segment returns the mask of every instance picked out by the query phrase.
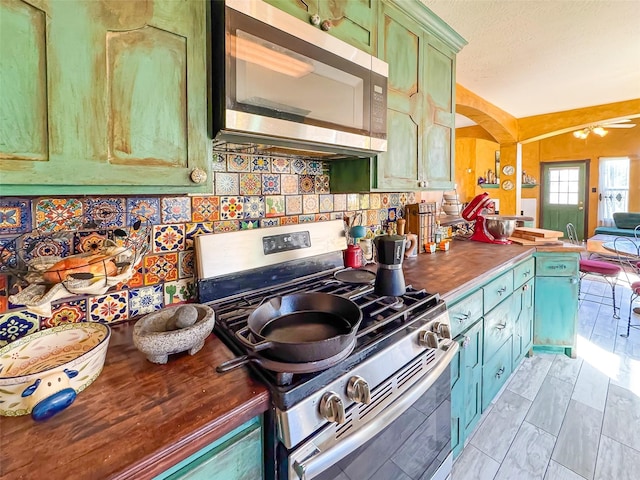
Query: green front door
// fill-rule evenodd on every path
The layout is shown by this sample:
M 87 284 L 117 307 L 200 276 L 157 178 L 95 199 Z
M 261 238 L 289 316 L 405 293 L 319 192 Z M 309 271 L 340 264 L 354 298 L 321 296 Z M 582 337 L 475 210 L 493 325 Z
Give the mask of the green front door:
M 585 185 L 586 181 L 586 161 L 578 161 L 563 163 L 543 163 L 543 184 L 541 217 L 542 221 L 542 228 L 565 232 L 568 223 L 572 223 L 575 227 L 580 240 L 585 239 L 586 211 L 585 207 L 586 199 Z

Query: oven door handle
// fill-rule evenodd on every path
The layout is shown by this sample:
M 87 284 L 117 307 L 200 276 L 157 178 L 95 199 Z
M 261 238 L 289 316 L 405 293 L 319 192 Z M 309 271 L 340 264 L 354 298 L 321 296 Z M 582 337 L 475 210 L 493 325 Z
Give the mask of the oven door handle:
M 314 448 L 312 454 L 299 461 L 294 461 L 293 468 L 300 480 L 311 480 L 325 471 L 330 467 L 374 437 L 393 422 L 422 396 L 435 382 L 442 374 L 458 352 L 459 347 L 457 342 L 452 342 L 445 354 L 429 373 L 395 402 L 375 417 L 375 419 L 337 444 L 324 451 Z

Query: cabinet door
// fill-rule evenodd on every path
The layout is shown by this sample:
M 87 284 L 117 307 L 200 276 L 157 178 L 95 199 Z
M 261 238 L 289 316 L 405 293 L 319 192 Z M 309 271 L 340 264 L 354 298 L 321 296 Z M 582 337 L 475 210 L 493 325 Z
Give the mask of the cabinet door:
M 534 331 L 534 345 L 545 346 L 555 346 L 575 348 L 578 307 L 578 277 L 535 277 L 535 308 Z M 575 357 L 575 352 L 571 351 L 570 355 Z
M 401 12 L 388 4 L 382 3 L 379 18 L 378 41 L 378 57 L 389 64 L 387 129 L 388 127 L 388 150 L 377 157 L 377 188 L 384 190 L 416 190 L 419 186 L 418 181 L 421 170 L 420 162 L 423 154 L 423 140 L 424 94 L 423 90 L 424 78 L 424 40 L 423 29 Z
M 514 315 L 517 319 L 514 326 L 513 339 L 513 369 L 515 369 L 532 345 L 533 335 L 534 297 L 534 282 L 532 278 L 514 293 Z
M 454 161 L 453 157 L 455 137 L 455 56 L 452 51 L 433 38 L 428 35 L 426 44 L 425 61 L 426 70 L 425 75 L 425 90 L 428 92 L 425 105 L 426 113 L 424 121 L 424 158 L 421 166 L 425 171 L 420 177 L 426 179 L 428 189 L 452 189 L 455 181 Z
M 0 3 L 0 78 L 3 94 L 0 98 L 0 117 L 15 119 L 0 125 L 0 168 L 4 194 L 88 193 L 198 191 L 206 189 L 207 181 L 199 187 L 189 177 L 196 166 L 208 173 L 206 147 L 206 5 L 200 1 L 179 2 L 160 0 L 144 2 L 90 2 L 79 0 L 39 3 L 38 8 L 20 0 Z

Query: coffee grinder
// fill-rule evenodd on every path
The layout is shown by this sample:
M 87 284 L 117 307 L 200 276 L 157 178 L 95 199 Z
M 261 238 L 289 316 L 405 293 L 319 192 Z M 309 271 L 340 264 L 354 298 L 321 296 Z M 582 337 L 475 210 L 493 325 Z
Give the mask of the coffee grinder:
M 374 286 L 374 292 L 379 295 L 384 296 L 401 296 L 406 292 L 406 288 L 404 276 L 402 269 L 402 263 L 405 251 L 405 244 L 406 240 L 404 236 L 396 235 L 382 235 L 374 238 L 377 255 L 378 266 Z

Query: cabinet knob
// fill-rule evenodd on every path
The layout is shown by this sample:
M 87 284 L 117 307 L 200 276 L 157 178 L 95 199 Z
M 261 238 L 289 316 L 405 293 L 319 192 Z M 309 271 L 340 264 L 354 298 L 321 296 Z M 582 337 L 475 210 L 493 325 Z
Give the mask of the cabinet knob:
M 190 172 L 190 177 L 191 181 L 197 184 L 199 184 L 204 183 L 207 179 L 207 173 L 203 170 L 199 168 L 195 168 Z
M 350 378 L 347 387 L 347 396 L 353 401 L 359 403 L 366 404 L 370 404 L 371 400 L 370 389 L 368 384 L 362 377 L 358 376 L 354 376 Z
M 332 23 L 328 20 L 326 20 L 321 23 L 320 28 L 324 31 L 329 31 L 332 27 Z
M 345 410 L 344 405 L 340 397 L 333 392 L 326 392 L 323 396 L 320 403 L 320 413 L 326 420 L 340 424 L 345 423 Z
M 310 16 L 309 20 L 311 24 L 315 26 L 319 26 L 321 21 L 320 17 L 318 14 L 314 14 Z

